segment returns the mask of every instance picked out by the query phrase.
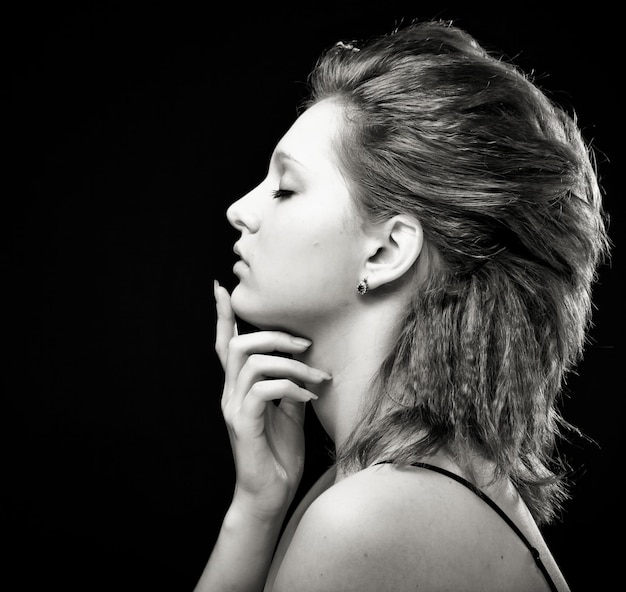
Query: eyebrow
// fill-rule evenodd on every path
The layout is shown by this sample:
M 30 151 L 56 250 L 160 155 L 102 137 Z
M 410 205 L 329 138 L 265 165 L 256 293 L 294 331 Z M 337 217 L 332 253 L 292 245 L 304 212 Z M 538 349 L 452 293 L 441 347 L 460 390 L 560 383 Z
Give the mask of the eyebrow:
M 282 149 L 277 149 L 273 154 L 273 159 L 284 161 L 284 160 L 288 160 L 295 163 L 301 167 L 306 169 L 307 167 L 303 164 L 290 153 Z

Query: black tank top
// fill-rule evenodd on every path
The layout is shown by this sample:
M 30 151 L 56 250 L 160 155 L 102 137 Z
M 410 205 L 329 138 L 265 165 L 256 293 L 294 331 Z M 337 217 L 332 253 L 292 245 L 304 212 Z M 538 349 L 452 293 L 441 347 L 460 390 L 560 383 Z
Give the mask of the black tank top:
M 534 560 L 538 568 L 543 575 L 551 591 L 552 592 L 559 592 L 541 559 L 539 551 L 534 547 L 522 532 L 503 510 L 485 494 L 473 484 L 465 479 L 445 469 L 427 463 L 415 462 L 410 465 L 434 471 L 449 477 L 463 485 L 475 494 L 490 506 L 493 510 L 497 512 L 500 516 L 518 536 L 528 549 Z M 381 461 L 374 464 L 394 464 L 393 461 Z

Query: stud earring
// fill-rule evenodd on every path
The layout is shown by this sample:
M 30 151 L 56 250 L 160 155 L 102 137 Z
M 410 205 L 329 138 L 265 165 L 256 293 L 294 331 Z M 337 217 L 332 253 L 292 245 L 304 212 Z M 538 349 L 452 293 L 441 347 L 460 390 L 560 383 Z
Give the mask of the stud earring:
M 369 284 L 368 283 L 367 278 L 363 278 L 358 284 L 356 290 L 357 288 L 357 293 L 360 295 L 364 295 L 368 292 L 369 288 Z

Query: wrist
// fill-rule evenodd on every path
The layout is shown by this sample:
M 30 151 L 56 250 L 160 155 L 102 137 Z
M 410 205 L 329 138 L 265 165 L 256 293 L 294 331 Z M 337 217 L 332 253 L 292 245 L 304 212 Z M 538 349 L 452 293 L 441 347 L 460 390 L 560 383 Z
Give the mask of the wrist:
M 225 518 L 231 526 L 239 526 L 243 524 L 249 526 L 254 525 L 269 530 L 273 528 L 280 528 L 288 510 L 289 506 L 290 500 L 279 501 L 273 499 L 270 504 L 260 500 L 258 495 L 236 488 L 234 496 Z

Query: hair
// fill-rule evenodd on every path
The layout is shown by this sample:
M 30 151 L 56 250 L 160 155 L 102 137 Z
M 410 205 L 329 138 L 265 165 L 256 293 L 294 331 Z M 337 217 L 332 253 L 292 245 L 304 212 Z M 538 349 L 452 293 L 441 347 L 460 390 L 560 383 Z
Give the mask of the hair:
M 376 222 L 404 212 L 417 217 L 423 228 L 426 246 L 422 254 L 431 260 L 426 280 L 416 285 L 402 321 L 396 345 L 378 371 L 366 409 L 348 441 L 336 454 L 336 464 L 350 473 L 393 454 L 394 462 L 411 463 L 445 446 L 473 480 L 472 459 L 477 455 L 493 463 L 495 477 L 510 477 L 539 524 L 551 521 L 567 496 L 566 468 L 556 451 L 557 437 L 568 424 L 556 409 L 567 373 L 580 361 L 591 318 L 591 290 L 601 259 L 609 249 L 593 152 L 584 141 L 573 117 L 557 106 L 517 67 L 481 47 L 471 35 L 448 22 L 415 22 L 360 45 L 340 42 L 323 53 L 309 77 L 310 90 L 304 108 L 327 98 L 341 104 L 344 122 L 336 147 L 340 163 L 350 181 L 358 211 L 365 221 Z

